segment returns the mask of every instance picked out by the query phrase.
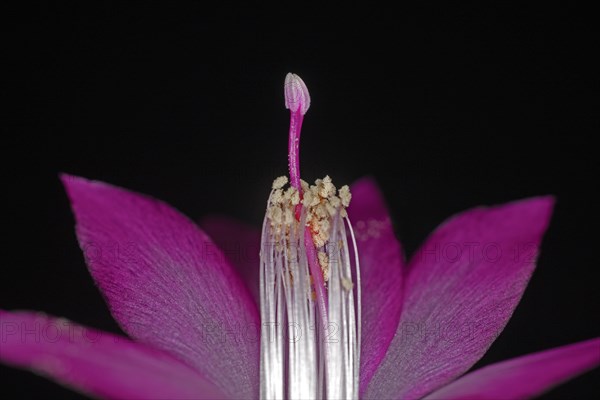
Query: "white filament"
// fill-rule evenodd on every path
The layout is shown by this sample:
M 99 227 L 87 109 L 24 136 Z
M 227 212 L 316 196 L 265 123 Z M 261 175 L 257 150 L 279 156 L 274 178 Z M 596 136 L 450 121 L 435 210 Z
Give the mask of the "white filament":
M 320 327 L 312 286 L 304 239 L 304 232 L 307 216 L 304 210 L 299 221 L 285 229 L 277 229 L 266 216 L 263 225 L 260 259 L 260 292 L 262 331 L 261 338 L 260 396 L 264 399 L 358 399 L 360 348 L 360 276 L 356 243 L 349 220 L 338 212 L 332 218 L 330 241 L 319 251 L 325 251 L 329 257 L 328 306 L 328 326 Z M 355 257 L 351 259 L 344 221 L 348 225 Z

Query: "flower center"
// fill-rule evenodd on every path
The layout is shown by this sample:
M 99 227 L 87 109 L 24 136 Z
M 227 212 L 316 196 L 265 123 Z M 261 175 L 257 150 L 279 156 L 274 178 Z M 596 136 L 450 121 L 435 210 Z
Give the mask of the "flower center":
M 269 199 L 261 239 L 260 292 L 262 329 L 261 340 L 261 399 L 358 398 L 358 378 L 360 351 L 360 276 L 356 242 L 346 211 L 351 199 L 349 186 L 342 186 L 338 191 L 329 176 L 316 180 L 312 186 L 300 179 L 299 158 L 299 140 L 303 118 L 310 105 L 310 97 L 305 84 L 297 75 L 287 74 L 284 88 L 286 108 L 290 109 L 289 154 L 290 186 L 286 177 L 275 178 Z

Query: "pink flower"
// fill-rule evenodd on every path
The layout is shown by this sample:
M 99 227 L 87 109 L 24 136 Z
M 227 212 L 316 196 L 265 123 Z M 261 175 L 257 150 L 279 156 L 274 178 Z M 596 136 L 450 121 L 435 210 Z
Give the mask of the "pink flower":
M 302 187 L 299 174 L 298 143 L 302 118 L 311 103 L 305 85 L 295 74 L 286 79 L 286 104 L 292 115 L 290 134 L 291 189 L 278 193 L 281 181 L 272 190 L 262 233 L 224 217 L 208 217 L 199 226 L 163 202 L 107 184 L 66 175 L 61 176 L 75 215 L 77 236 L 90 271 L 105 298 L 112 314 L 130 339 L 87 328 L 39 313 L 0 311 L 0 361 L 34 371 L 84 393 L 105 398 L 270 398 L 280 394 L 293 399 L 304 393 L 319 397 L 354 397 L 380 399 L 517 399 L 535 396 L 600 364 L 600 338 L 511 359 L 465 374 L 485 353 L 515 310 L 535 267 L 535 257 L 550 218 L 554 201 L 551 197 L 538 197 L 493 207 L 480 207 L 453 216 L 434 231 L 411 260 L 405 263 L 402 249 L 394 234 L 385 203 L 374 181 L 365 177 L 351 186 L 352 201 L 348 207 L 343 194 L 333 190 L 316 199 L 331 212 L 318 218 L 319 210 L 309 207 L 310 190 L 325 190 L 330 181 L 321 179 L 314 188 Z M 323 341 L 331 333 L 318 323 L 336 324 L 342 334 L 337 341 Z M 294 322 L 304 338 L 291 340 L 288 322 Z M 288 193 L 285 202 L 273 198 Z

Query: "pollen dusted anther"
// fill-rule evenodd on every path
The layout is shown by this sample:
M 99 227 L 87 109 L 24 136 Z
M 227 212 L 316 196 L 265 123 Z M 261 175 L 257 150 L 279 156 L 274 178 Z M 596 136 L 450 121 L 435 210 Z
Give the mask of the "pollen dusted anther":
M 303 192 L 303 199 L 302 203 L 306 210 L 306 225 L 310 230 L 314 245 L 319 249 L 327 245 L 330 235 L 332 220 L 338 212 L 343 217 L 347 217 L 346 208 L 350 205 L 351 196 L 348 185 L 344 185 L 338 192 L 330 177 L 325 175 L 325 178 L 316 180 L 314 185 L 309 185 L 306 181 L 301 181 Z M 300 193 L 293 187 L 283 188 L 287 183 L 287 177 L 282 176 L 275 179 L 272 186 L 273 188 L 267 212 L 267 216 L 276 233 L 280 234 L 289 230 L 295 221 L 293 217 L 296 207 L 300 202 Z M 327 262 L 323 262 L 321 254 L 327 255 L 323 252 L 319 252 L 319 261 L 323 273 L 324 281 L 328 280 Z
M 311 230 L 313 241 L 316 247 L 320 248 L 327 244 L 330 234 L 330 230 L 332 219 L 338 211 L 342 217 L 347 217 L 346 208 L 349 204 L 350 194 L 348 186 L 344 186 L 345 190 L 343 199 L 336 196 L 337 190 L 329 176 L 324 177 L 326 178 L 316 180 L 314 185 L 309 186 L 306 191 L 303 204 L 307 209 L 307 225 Z M 343 191 L 340 190 L 340 196 Z
M 319 263 L 321 267 L 323 274 L 324 281 L 327 282 L 329 278 L 329 259 L 327 255 L 327 253 L 321 251 L 318 254 Z
M 288 182 L 288 178 L 285 176 L 281 176 L 277 178 L 276 178 L 273 183 L 272 186 L 273 189 L 280 189 L 284 187 L 287 183 Z

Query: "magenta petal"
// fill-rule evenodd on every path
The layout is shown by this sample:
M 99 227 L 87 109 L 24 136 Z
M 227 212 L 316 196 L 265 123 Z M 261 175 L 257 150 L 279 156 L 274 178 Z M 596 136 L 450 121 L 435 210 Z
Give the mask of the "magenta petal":
M 0 310 L 0 361 L 18 367 L 29 369 L 81 392 L 91 395 L 105 398 L 138 399 L 204 399 L 223 398 L 222 394 L 200 374 L 180 361 L 163 352 L 105 332 L 88 329 L 64 319 L 51 318 L 41 313 L 21 312 L 10 313 Z
M 477 208 L 455 216 L 441 225 L 429 238 L 409 263 L 405 297 L 400 323 L 389 350 L 366 391 L 366 398 L 410 399 L 419 398 L 446 384 L 469 369 L 486 351 L 504 327 L 521 297 L 535 266 L 536 255 L 542 236 L 548 225 L 554 201 L 551 197 L 539 197 L 490 208 Z
M 209 237 L 187 218 L 163 202 L 113 186 L 76 177 L 62 176 L 77 222 L 77 235 L 91 273 L 106 299 L 114 317 L 129 335 L 139 341 L 170 352 L 193 367 L 227 394 L 238 398 L 258 397 L 258 379 L 259 347 L 258 334 L 259 318 L 256 305 L 244 284 Z
M 372 179 L 364 178 L 351 185 L 352 199 L 348 213 L 354 227 L 361 265 L 362 305 L 362 333 L 360 379 L 361 392 L 365 390 L 369 381 L 382 360 L 395 333 L 399 321 L 402 304 L 402 279 L 403 257 L 401 247 L 394 234 L 386 205 L 376 184 Z
M 236 269 L 248 287 L 257 304 L 259 303 L 259 275 L 260 270 L 259 266 L 260 260 L 259 256 L 260 248 L 261 233 L 258 228 L 245 224 L 229 217 L 215 215 L 203 218 L 200 222 L 201 227 L 221 249 L 229 261 Z
M 600 338 L 589 340 L 516 358 L 487 366 L 464 376 L 426 397 L 427 399 L 454 400 L 487 400 L 501 399 L 508 400 L 530 398 L 538 395 L 599 365 L 600 361 Z

